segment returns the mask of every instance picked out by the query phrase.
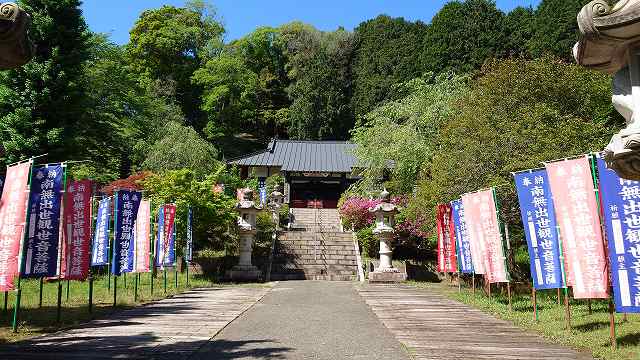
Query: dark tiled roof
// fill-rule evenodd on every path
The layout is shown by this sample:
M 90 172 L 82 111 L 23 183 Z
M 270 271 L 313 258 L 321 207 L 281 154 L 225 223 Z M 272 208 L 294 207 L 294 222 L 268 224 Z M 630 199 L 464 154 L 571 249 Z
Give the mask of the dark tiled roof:
M 352 152 L 356 146 L 354 143 L 333 141 L 307 141 L 285 140 L 272 140 L 265 151 L 258 152 L 239 158 L 230 160 L 229 163 L 246 166 L 266 166 L 281 167 L 282 171 L 309 172 L 351 172 L 356 163 L 356 159 Z

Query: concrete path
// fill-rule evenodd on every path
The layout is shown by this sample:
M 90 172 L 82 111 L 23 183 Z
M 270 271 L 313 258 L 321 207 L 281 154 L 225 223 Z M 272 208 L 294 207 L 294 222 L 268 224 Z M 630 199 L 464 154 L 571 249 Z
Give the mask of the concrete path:
M 264 287 L 225 287 L 194 290 L 144 306 L 120 312 L 107 319 L 93 321 L 81 327 L 35 338 L 10 345 L 0 345 L 0 359 L 88 359 L 185 359 L 189 357 L 232 321 L 262 298 L 271 289 Z
M 331 360 L 335 359 L 404 360 L 408 358 L 401 345 L 369 309 L 350 282 L 291 281 L 280 283 L 256 305 L 227 327 L 209 343 L 201 349 L 194 359 L 202 360 L 227 359 L 316 359 Z
M 359 288 L 360 294 L 388 329 L 403 343 L 407 346 L 413 358 L 418 360 L 435 359 L 441 360 L 458 359 L 472 360 L 477 359 L 525 359 L 538 360 L 592 359 L 591 356 L 549 342 L 538 335 L 526 332 L 505 321 L 497 319 L 476 309 L 449 299 L 431 290 L 416 288 L 404 285 L 365 285 Z

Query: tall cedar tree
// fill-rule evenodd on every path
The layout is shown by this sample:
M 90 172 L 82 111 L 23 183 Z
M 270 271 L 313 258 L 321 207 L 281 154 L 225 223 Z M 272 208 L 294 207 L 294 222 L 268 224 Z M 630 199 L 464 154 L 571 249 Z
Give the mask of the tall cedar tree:
M 420 76 L 423 70 L 419 61 L 422 45 L 422 39 L 427 27 L 423 22 L 409 22 L 401 18 L 392 18 L 385 15 L 381 15 L 373 19 L 362 23 L 354 30 L 357 41 L 352 68 L 354 79 L 354 90 L 352 104 L 356 116 L 363 116 L 386 98 L 393 85 L 407 81 Z
M 535 12 L 535 17 L 532 29 L 532 37 L 528 44 L 529 50 L 533 57 L 539 57 L 546 54 L 555 56 L 568 61 L 573 61 L 571 50 L 578 38 L 578 34 L 577 15 L 583 6 L 589 2 L 588 0 L 542 0 Z
M 479 68 L 488 59 L 499 56 L 504 52 L 505 34 L 502 26 L 504 15 L 496 6 L 495 2 L 490 0 L 467 0 L 463 2 L 449 2 L 436 14 L 426 32 L 424 43 L 422 62 L 425 69 L 437 73 L 445 71 L 468 72 Z
M 30 32 L 36 47 L 35 57 L 30 63 L 19 69 L 0 72 L 0 138 L 3 148 L 2 161 L 11 162 L 26 157 L 43 153 L 49 153 L 49 160 L 54 161 L 65 160 L 77 145 L 74 141 L 74 130 L 82 117 L 83 109 L 83 89 L 80 80 L 84 61 L 88 58 L 88 42 L 89 34 L 80 9 L 81 0 L 23 0 L 20 5 L 32 16 L 33 22 Z

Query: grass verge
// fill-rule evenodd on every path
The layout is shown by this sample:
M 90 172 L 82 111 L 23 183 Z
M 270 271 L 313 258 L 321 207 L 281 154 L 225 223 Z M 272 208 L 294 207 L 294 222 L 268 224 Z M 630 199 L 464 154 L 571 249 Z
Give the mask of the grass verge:
M 93 309 L 90 314 L 88 307 L 89 291 L 89 282 L 70 281 L 67 294 L 67 281 L 62 281 L 62 296 L 61 319 L 60 325 L 56 323 L 57 311 L 58 281 L 45 282 L 43 286 L 43 295 L 42 306 L 39 306 L 40 280 L 22 280 L 22 288 L 21 307 L 17 333 L 13 333 L 11 328 L 14 310 L 15 298 L 15 291 L 6 293 L 0 293 L 0 343 L 11 342 L 77 325 L 93 319 L 106 317 L 112 312 L 168 297 L 192 288 L 219 286 L 229 286 L 217 284 L 206 278 L 198 275 L 190 274 L 188 287 L 186 281 L 186 274 L 178 274 L 176 287 L 176 272 L 168 270 L 166 292 L 165 292 L 163 272 L 159 272 L 153 280 L 153 295 L 151 291 L 151 277 L 150 273 L 140 274 L 138 285 L 138 297 L 136 302 L 135 295 L 135 282 L 136 274 L 128 274 L 117 279 L 117 305 L 113 307 L 114 295 L 114 277 L 98 276 L 94 278 L 93 287 Z M 5 311 L 5 295 L 7 307 Z
M 581 350 L 590 351 L 596 358 L 610 360 L 640 359 L 640 316 L 636 314 L 628 314 L 625 322 L 622 314 L 616 314 L 616 336 L 618 344 L 618 349 L 612 348 L 610 342 L 610 332 L 608 306 L 608 301 L 602 300 L 591 300 L 592 313 L 589 314 L 587 301 L 575 300 L 570 301 L 572 325 L 571 330 L 565 330 L 565 321 L 564 298 L 558 306 L 557 290 L 541 291 L 537 292 L 538 314 L 538 322 L 533 319 L 533 307 L 530 294 L 515 294 L 512 298 L 512 311 L 509 311 L 506 290 L 502 293 L 495 291 L 490 299 L 477 288 L 474 296 L 471 289 L 463 286 L 459 294 L 457 286 L 453 286 L 447 282 L 437 283 L 409 282 L 410 285 L 439 292 L 452 299 L 472 306 L 497 317 L 511 322 L 515 325 L 526 330 L 535 331 L 551 341 Z

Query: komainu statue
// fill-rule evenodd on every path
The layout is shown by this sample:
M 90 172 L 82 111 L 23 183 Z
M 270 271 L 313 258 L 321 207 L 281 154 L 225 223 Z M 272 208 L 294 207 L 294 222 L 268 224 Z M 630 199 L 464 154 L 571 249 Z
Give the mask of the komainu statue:
M 612 102 L 619 113 L 626 119 L 627 127 L 614 136 L 604 151 L 604 156 L 608 166 L 617 172 L 623 179 L 640 180 L 640 0 L 621 0 L 616 2 L 601 0 L 595 0 L 584 6 L 578 16 L 578 24 L 582 37 L 573 49 L 574 57 L 580 65 L 608 73 L 613 75 L 613 91 Z
M 34 53 L 34 48 L 28 36 L 28 32 L 31 19 L 29 15 L 15 4 L 6 2 L 8 3 L 0 3 L 0 70 L 4 70 L 19 67 L 30 61 Z

